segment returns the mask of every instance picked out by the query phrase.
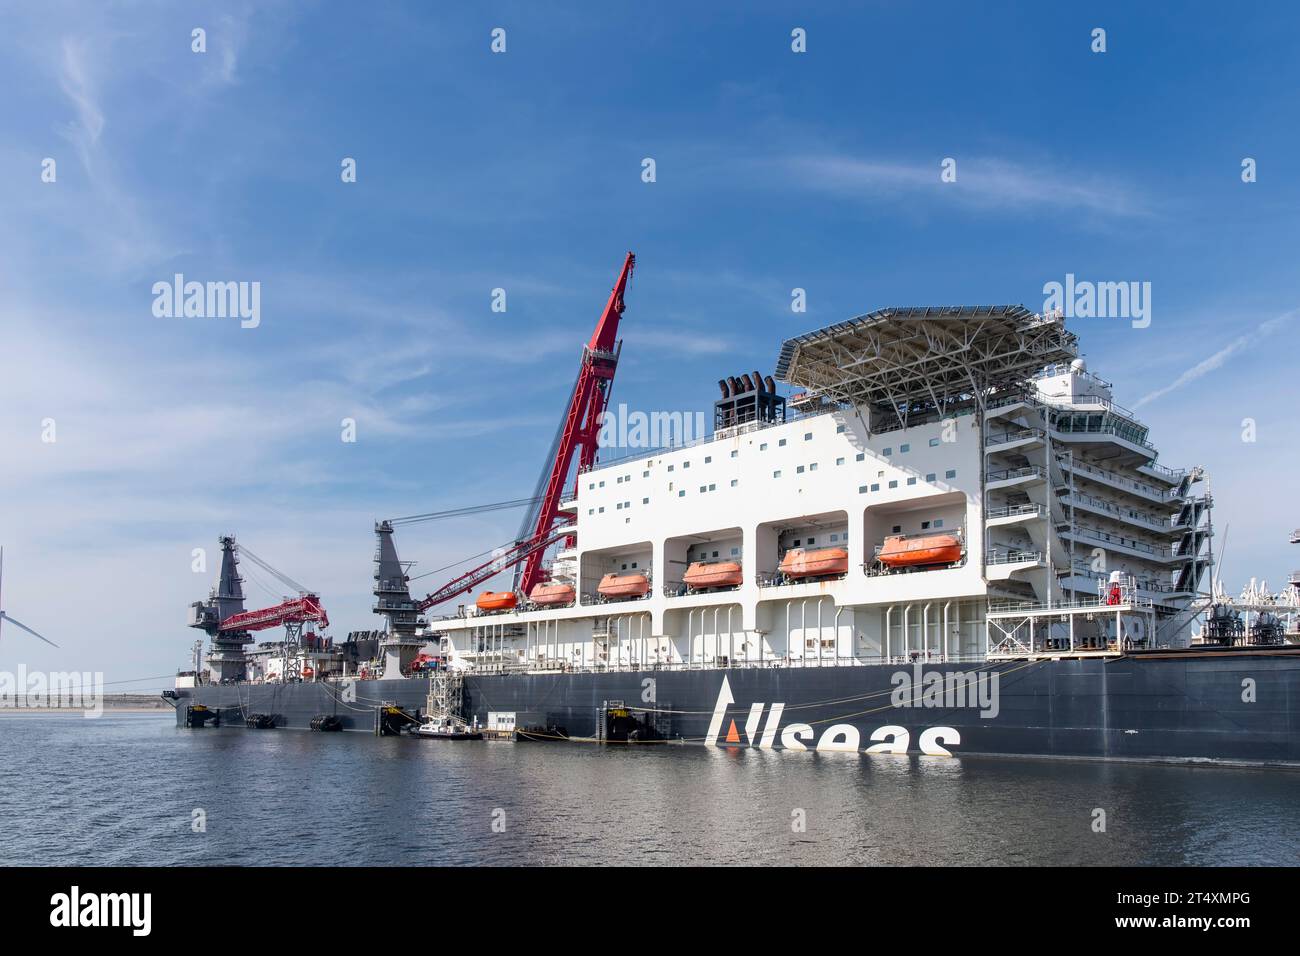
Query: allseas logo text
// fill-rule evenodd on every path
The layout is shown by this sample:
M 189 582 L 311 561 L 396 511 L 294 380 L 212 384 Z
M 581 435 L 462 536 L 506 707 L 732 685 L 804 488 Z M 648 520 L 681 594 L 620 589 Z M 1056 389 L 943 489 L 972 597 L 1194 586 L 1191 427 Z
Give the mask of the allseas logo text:
M 820 734 L 808 723 L 797 722 L 781 725 L 786 705 L 782 703 L 752 703 L 744 722 L 743 734 L 734 717 L 728 720 L 728 708 L 735 703 L 728 678 L 724 676 L 704 745 L 711 746 L 719 743 L 748 745 L 762 749 L 773 749 L 779 736 L 781 748 L 794 751 L 808 751 L 810 743 L 815 751 L 863 752 L 875 754 L 906 754 L 910 751 L 911 733 L 904 727 L 891 724 L 878 727 L 870 734 L 870 744 L 863 749 L 860 730 L 852 724 L 838 723 L 826 727 Z M 961 744 L 960 734 L 954 727 L 928 727 L 917 737 L 920 753 L 936 756 L 953 756 L 946 747 Z
M 82 893 L 75 884 L 68 893 L 54 894 L 51 898 L 50 925 L 62 928 L 93 927 L 130 927 L 133 935 L 139 937 L 148 936 L 151 931 L 151 893 Z
M 891 677 L 891 684 L 895 686 L 890 698 L 893 706 L 903 708 L 936 708 L 948 710 L 959 708 L 979 708 L 981 718 L 995 719 L 1000 711 L 999 676 L 998 672 L 966 671 L 932 671 L 923 674 L 921 663 L 916 663 L 910 673 L 905 670 L 895 672 Z

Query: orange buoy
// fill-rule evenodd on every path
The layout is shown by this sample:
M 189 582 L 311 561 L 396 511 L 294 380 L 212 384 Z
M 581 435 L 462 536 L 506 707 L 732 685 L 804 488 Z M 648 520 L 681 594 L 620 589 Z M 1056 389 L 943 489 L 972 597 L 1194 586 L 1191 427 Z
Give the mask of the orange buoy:
M 546 607 L 569 605 L 573 603 L 576 592 L 573 585 L 561 583 L 542 583 L 534 586 L 529 596 L 529 600 L 536 605 Z
M 735 561 L 719 561 L 715 562 L 692 562 L 683 577 L 684 583 L 693 588 L 708 588 L 740 585 L 743 580 L 743 570 L 741 564 Z
M 882 564 L 892 568 L 927 566 L 957 563 L 961 558 L 962 550 L 959 537 L 953 534 L 939 534 L 908 537 L 900 535 L 886 538 L 877 557 Z
M 624 574 L 610 573 L 603 576 L 597 589 L 600 594 L 607 597 L 640 597 L 646 595 L 649 591 L 649 580 L 646 574 L 641 571 Z
M 517 596 L 512 592 L 497 592 L 485 591 L 476 599 L 476 606 L 481 610 L 487 611 L 492 610 L 504 610 L 513 609 L 517 603 Z
M 779 570 L 789 578 L 819 577 L 845 573 L 848 567 L 848 551 L 842 548 L 825 548 L 808 550 L 800 548 L 788 550 L 780 563 Z

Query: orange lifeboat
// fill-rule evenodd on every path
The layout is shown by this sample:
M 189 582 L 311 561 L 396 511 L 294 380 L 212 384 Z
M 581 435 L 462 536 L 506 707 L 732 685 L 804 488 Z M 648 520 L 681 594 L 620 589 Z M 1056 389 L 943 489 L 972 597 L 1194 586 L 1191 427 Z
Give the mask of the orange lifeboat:
M 517 603 L 517 596 L 512 592 L 497 592 L 485 591 L 476 599 L 476 606 L 483 611 L 493 611 L 513 609 Z
M 714 562 L 692 562 L 683 577 L 684 583 L 690 587 L 698 589 L 707 588 L 739 586 L 743 580 L 743 570 L 740 562 L 730 561 L 718 561 Z
M 597 589 L 600 594 L 607 597 L 642 597 L 648 593 L 650 587 L 649 580 L 646 574 L 641 571 L 624 574 L 610 573 L 603 576 Z
M 808 550 L 800 548 L 788 550 L 780 563 L 779 570 L 788 578 L 820 577 L 845 573 L 848 567 L 848 551 L 842 548 L 825 548 Z
M 908 537 L 899 535 L 886 538 L 877 556 L 880 562 L 890 568 L 898 568 L 952 564 L 961 560 L 962 550 L 960 539 L 954 533 Z
M 573 585 L 561 583 L 543 583 L 534 586 L 529 596 L 529 600 L 536 605 L 544 607 L 562 606 L 572 604 L 576 593 Z

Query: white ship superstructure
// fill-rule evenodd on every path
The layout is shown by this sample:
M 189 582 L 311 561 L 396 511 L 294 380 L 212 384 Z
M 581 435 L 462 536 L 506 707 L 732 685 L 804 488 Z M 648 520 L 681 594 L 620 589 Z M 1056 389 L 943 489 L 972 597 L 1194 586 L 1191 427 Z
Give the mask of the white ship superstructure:
M 775 374 L 796 392 L 783 401 L 757 373 L 724 383 L 711 437 L 682 447 L 602 452 L 605 459 L 578 475 L 576 495 L 562 504 L 564 541 L 550 563 L 550 582 L 573 585 L 571 603 L 484 612 L 471 603 L 394 644 L 391 663 L 401 668 L 424 640 L 437 636 L 453 664 L 482 672 L 676 668 L 849 666 L 895 660 L 973 660 L 987 657 L 1098 653 L 1184 643 L 1198 589 L 1210 561 L 1210 499 L 1201 469 L 1171 470 L 1160 464 L 1143 423 L 1112 398 L 1110 385 L 1087 370 L 1060 314 L 1036 315 L 1019 306 L 884 309 L 786 341 Z M 1097 614 L 1098 596 L 1124 614 Z

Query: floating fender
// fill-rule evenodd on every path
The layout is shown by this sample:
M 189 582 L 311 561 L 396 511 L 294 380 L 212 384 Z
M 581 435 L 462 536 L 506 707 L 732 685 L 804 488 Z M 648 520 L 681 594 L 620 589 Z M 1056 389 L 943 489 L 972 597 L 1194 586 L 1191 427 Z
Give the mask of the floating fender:
M 261 714 L 250 714 L 245 719 L 245 724 L 248 729 L 275 729 L 275 718 L 273 715 Z
M 341 719 L 336 715 L 324 715 L 315 717 L 310 721 L 310 728 L 312 731 L 335 732 L 343 730 L 343 724 Z

